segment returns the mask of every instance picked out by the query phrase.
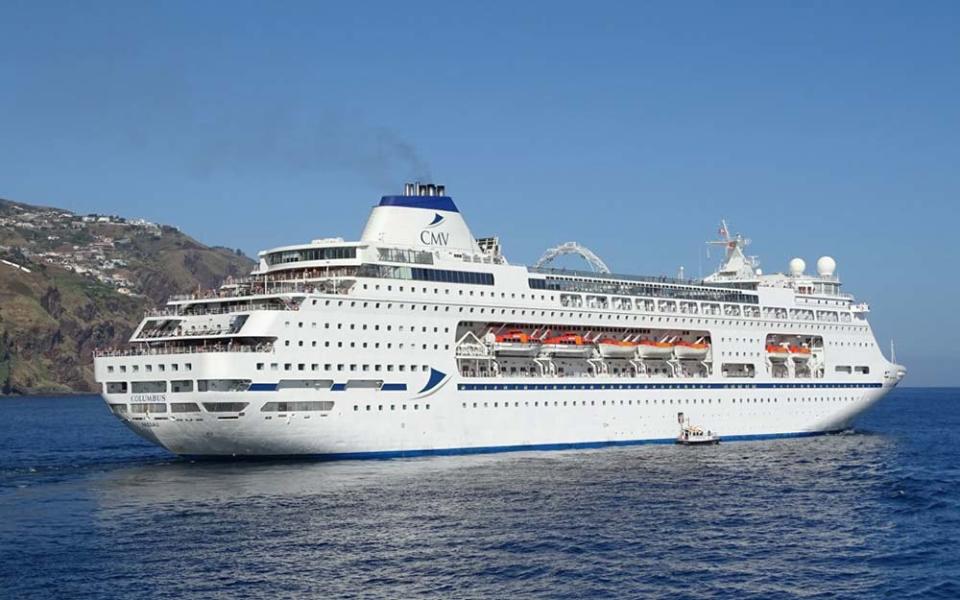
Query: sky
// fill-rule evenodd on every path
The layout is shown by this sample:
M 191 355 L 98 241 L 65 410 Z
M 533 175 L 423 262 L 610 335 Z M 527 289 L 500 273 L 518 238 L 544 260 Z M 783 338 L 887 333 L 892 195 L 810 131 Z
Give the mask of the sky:
M 477 235 L 499 235 L 510 262 L 532 264 L 546 248 L 574 239 L 592 249 L 618 273 L 707 275 L 719 257 L 703 254 L 722 217 L 751 240 L 766 272 L 783 271 L 790 257 L 835 256 L 845 289 L 871 304 L 871 321 L 884 350 L 894 338 L 898 360 L 910 369 L 906 385 L 960 385 L 955 355 L 960 322 L 957 233 L 960 221 L 960 3 L 954 2 L 431 2 L 25 2 L 2 0 L 0 15 L 0 197 L 83 212 L 112 213 L 175 225 L 205 243 L 240 248 L 251 256 L 266 248 L 331 236 L 356 238 L 379 196 L 400 192 L 405 181 L 419 179 L 445 184 Z M 560 266 L 580 267 L 570 256 Z

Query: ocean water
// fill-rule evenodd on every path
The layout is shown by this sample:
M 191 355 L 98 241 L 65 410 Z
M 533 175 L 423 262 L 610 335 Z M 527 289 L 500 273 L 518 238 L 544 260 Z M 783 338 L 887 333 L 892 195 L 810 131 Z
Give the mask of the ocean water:
M 650 597 L 745 598 L 960 598 L 960 389 L 900 389 L 891 394 L 849 432 L 821 437 L 733 443 L 707 448 L 660 446 L 367 461 L 188 462 L 142 442 L 112 417 L 97 397 L 0 399 L 0 598 L 514 598 L 627 598 Z

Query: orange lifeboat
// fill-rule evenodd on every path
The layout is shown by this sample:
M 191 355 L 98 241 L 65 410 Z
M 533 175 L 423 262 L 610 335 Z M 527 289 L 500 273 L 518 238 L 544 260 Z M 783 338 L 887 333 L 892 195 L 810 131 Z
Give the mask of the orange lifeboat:
M 531 336 L 522 330 L 513 330 L 502 334 L 498 334 L 496 337 L 496 343 L 505 343 L 509 342 L 516 343 L 531 343 Z
M 679 341 L 674 346 L 674 353 L 678 359 L 702 359 L 706 357 L 709 351 L 710 345 L 705 342 L 691 342 Z
M 601 338 L 597 343 L 598 349 L 601 355 L 605 358 L 631 358 L 636 354 L 637 343 L 635 342 L 620 340 L 613 338 Z
M 493 348 L 495 353 L 502 356 L 523 356 L 525 357 L 534 356 L 540 352 L 540 344 L 527 333 L 521 330 L 512 330 L 505 333 L 496 335 Z
M 588 356 L 592 354 L 594 349 L 592 344 L 590 344 L 584 340 L 583 336 L 573 333 L 565 333 L 558 336 L 549 337 L 543 340 L 542 347 L 542 352 L 547 355 L 576 357 L 583 356 Z
M 772 360 L 787 360 L 790 356 L 789 348 L 776 344 L 767 344 L 766 349 L 768 358 Z
M 811 353 L 810 348 L 793 345 L 790 345 L 789 348 L 790 355 L 794 360 L 799 361 L 805 361 L 810 359 Z
M 637 346 L 637 353 L 641 358 L 656 359 L 668 359 L 672 357 L 674 349 L 674 344 L 665 341 L 641 340 Z

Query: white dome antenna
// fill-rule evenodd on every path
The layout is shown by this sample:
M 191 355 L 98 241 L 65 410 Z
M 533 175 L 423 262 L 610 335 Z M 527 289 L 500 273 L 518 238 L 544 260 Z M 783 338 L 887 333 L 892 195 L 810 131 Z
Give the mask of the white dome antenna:
M 818 259 L 816 266 L 818 274 L 823 277 L 831 277 L 835 274 L 837 265 L 836 261 L 830 256 L 823 256 Z
M 806 267 L 806 262 L 801 258 L 797 257 L 790 260 L 788 266 L 790 275 L 795 277 L 802 276 Z

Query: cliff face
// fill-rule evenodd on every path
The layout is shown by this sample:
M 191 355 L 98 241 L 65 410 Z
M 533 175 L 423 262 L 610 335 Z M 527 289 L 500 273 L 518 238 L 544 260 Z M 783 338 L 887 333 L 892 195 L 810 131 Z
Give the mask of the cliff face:
M 218 284 L 225 277 L 247 274 L 255 265 L 250 259 L 229 249 L 208 247 L 170 227 L 116 217 L 78 216 L 67 211 L 0 200 L 0 295 L 0 393 L 57 393 L 98 391 L 93 381 L 92 352 L 94 348 L 124 343 L 147 309 L 163 302 L 168 296 Z

